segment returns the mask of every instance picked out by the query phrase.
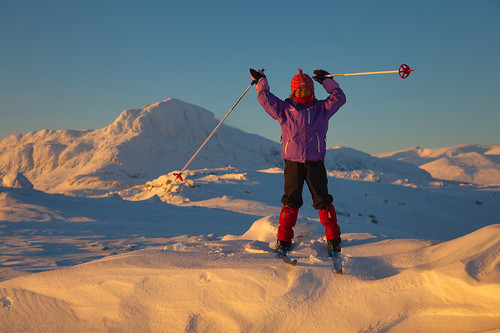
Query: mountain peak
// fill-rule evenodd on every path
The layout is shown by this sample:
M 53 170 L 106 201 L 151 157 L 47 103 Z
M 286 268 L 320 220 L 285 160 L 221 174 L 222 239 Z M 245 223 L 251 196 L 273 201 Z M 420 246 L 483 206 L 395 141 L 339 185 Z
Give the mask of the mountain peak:
M 113 123 L 101 129 L 80 131 L 39 131 L 4 139 L 0 145 L 0 175 L 12 172 L 21 172 L 30 180 L 37 189 L 53 192 L 69 192 L 83 191 L 87 194 L 91 191 L 108 191 L 114 187 L 124 187 L 136 185 L 182 167 L 218 124 L 213 113 L 205 109 L 174 98 L 170 98 L 163 101 L 147 105 L 141 108 L 124 110 Z M 251 167 L 273 167 L 282 163 L 279 144 L 254 134 L 250 134 L 223 124 L 189 167 L 192 168 L 225 167 L 229 165 L 242 168 Z
M 208 135 L 215 126 L 215 119 L 213 113 L 205 109 L 182 101 L 174 98 L 170 98 L 163 101 L 145 106 L 139 109 L 130 109 L 124 110 L 116 120 L 104 130 L 109 133 L 122 135 L 125 133 L 142 133 L 146 135 L 150 135 L 154 133 L 158 134 L 164 138 L 191 143 L 197 142 L 200 136 Z

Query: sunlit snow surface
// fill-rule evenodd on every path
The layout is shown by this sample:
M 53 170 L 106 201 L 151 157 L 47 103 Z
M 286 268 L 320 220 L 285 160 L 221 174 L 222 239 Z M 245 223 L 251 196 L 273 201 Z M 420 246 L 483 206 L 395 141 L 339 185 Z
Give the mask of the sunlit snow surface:
M 471 332 L 500 330 L 500 188 L 456 179 L 438 179 L 430 168 L 425 171 L 398 158 L 377 158 L 349 148 L 338 147 L 328 151 L 325 163 L 343 237 L 344 275 L 333 275 L 322 228 L 306 188 L 290 256 L 299 261 L 296 267 L 287 266 L 273 254 L 283 183 L 282 165 L 275 144 L 228 128 L 184 175 L 185 182 L 176 182 L 173 173 L 191 156 L 186 147 L 196 146 L 214 122 L 205 111 L 173 99 L 141 108 L 126 111 L 111 125 L 101 130 L 75 132 L 45 131 L 10 137 L 1 142 L 0 186 L 0 332 L 36 331 L 73 332 L 299 332 Z M 170 136 L 191 130 L 168 122 L 194 121 L 193 131 L 172 146 Z M 491 164 L 473 153 L 477 177 L 471 179 L 487 179 L 478 170 Z M 498 157 L 497 146 L 489 146 L 489 161 Z M 212 123 L 207 129 L 198 118 Z
M 328 330 L 333 316 L 340 331 L 404 331 L 436 329 L 456 332 L 500 328 L 500 225 L 494 224 L 500 213 L 497 192 L 459 186 L 417 188 L 386 183 L 329 178 L 343 234 L 344 276 L 333 276 L 320 223 L 307 195 L 299 220 L 291 256 L 300 262 L 296 268 L 286 267 L 273 253 L 283 174 L 279 170 L 249 171 L 228 167 L 185 172 L 186 183 L 173 184 L 173 176 L 163 176 L 144 185 L 99 198 L 83 198 L 44 193 L 31 189 L 2 188 L 0 243 L 1 276 L 0 289 L 0 331 L 13 331 L 43 327 L 55 331 L 165 331 L 245 331 Z

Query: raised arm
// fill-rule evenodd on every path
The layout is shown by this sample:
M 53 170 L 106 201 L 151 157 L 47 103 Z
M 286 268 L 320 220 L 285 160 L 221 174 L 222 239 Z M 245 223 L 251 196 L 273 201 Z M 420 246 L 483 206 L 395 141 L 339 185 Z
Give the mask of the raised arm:
M 264 70 L 256 71 L 250 68 L 250 74 L 256 85 L 257 99 L 264 109 L 273 119 L 278 120 L 281 124 L 284 120 L 285 116 L 284 111 L 286 104 L 286 102 L 280 99 L 270 92 L 268 81 L 264 74 Z
M 312 78 L 316 81 L 320 83 L 330 96 L 328 98 L 320 102 L 324 104 L 324 108 L 328 113 L 328 117 L 332 116 L 338 111 L 340 107 L 346 103 L 346 97 L 339 85 L 334 79 L 325 77 L 330 74 L 324 70 L 317 69 L 314 72 L 316 75 Z

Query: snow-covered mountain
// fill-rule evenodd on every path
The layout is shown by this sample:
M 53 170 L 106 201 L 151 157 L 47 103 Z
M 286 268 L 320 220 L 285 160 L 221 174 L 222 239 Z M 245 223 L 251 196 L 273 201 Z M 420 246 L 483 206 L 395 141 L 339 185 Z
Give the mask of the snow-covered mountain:
M 110 125 L 98 130 L 45 130 L 9 136 L 0 142 L 0 178 L 25 177 L 37 189 L 52 193 L 70 193 L 78 195 L 100 194 L 122 190 L 139 185 L 175 170 L 180 170 L 218 123 L 213 113 L 202 108 L 170 97 L 166 100 L 137 109 L 127 109 Z M 331 176 L 347 179 L 397 183 L 411 186 L 429 184 L 434 178 L 488 185 L 500 185 L 500 146 L 461 145 L 456 147 L 435 149 L 412 148 L 402 151 L 373 156 L 351 148 L 340 147 L 330 148 L 327 152 L 325 164 Z M 223 124 L 217 132 L 190 165 L 188 169 L 212 168 L 232 166 L 242 169 L 282 167 L 280 144 L 259 136 Z
M 52 193 L 70 193 L 78 195 L 88 195 L 120 190 L 144 183 L 175 170 L 180 170 L 218 123 L 211 111 L 171 98 L 166 100 L 137 109 L 127 109 L 110 125 L 98 130 L 45 130 L 9 136 L 0 142 L 0 177 L 5 177 L 9 174 L 23 174 L 37 189 Z M 231 166 L 239 168 L 268 168 L 282 165 L 280 144 L 259 136 L 223 124 L 212 138 L 190 165 L 188 169 L 213 168 Z M 326 168 L 337 177 L 350 179 L 422 184 L 430 181 L 430 175 L 414 166 L 400 162 L 377 158 L 351 148 L 338 147 L 327 150 Z
M 426 185 L 434 181 L 432 176 L 426 171 L 412 164 L 409 164 L 402 161 L 380 158 L 368 154 L 355 149 L 340 146 L 328 149 L 325 159 L 325 165 L 330 175 L 339 178 L 370 181 L 396 183 L 410 186 L 421 185 Z
M 171 98 L 165 101 L 145 106 L 139 109 L 127 109 L 109 126 L 95 130 L 45 130 L 9 136 L 0 142 L 0 177 L 14 172 L 21 173 L 29 179 L 37 189 L 54 193 L 71 192 L 93 190 L 107 191 L 136 185 L 172 171 L 181 169 L 218 123 L 211 112 L 200 107 Z M 279 144 L 257 135 L 247 133 L 223 124 L 193 162 L 189 168 L 237 166 L 236 167 L 271 167 L 281 164 L 281 153 Z
M 496 186 L 500 185 L 500 145 L 485 145 L 464 144 L 453 147 L 437 148 L 425 148 L 415 147 L 403 150 L 376 155 L 378 157 L 396 160 L 415 165 L 428 172 L 435 178 L 440 179 L 478 184 L 488 186 Z

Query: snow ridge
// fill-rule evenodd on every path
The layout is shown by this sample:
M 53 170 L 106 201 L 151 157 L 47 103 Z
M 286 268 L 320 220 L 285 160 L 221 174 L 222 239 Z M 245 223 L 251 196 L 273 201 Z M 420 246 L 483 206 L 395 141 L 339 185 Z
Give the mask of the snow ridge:
M 500 145 L 485 145 L 463 144 L 452 147 L 438 148 L 425 148 L 415 147 L 403 150 L 376 155 L 378 157 L 396 160 L 415 165 L 427 171 L 435 178 L 447 180 L 464 182 L 487 186 L 500 186 Z
M 351 148 L 338 146 L 333 148 L 328 149 L 325 159 L 325 165 L 331 176 L 347 179 L 395 183 L 409 186 L 422 185 L 426 185 L 433 181 L 432 176 L 426 171 L 416 166 L 397 160 L 379 158 Z

